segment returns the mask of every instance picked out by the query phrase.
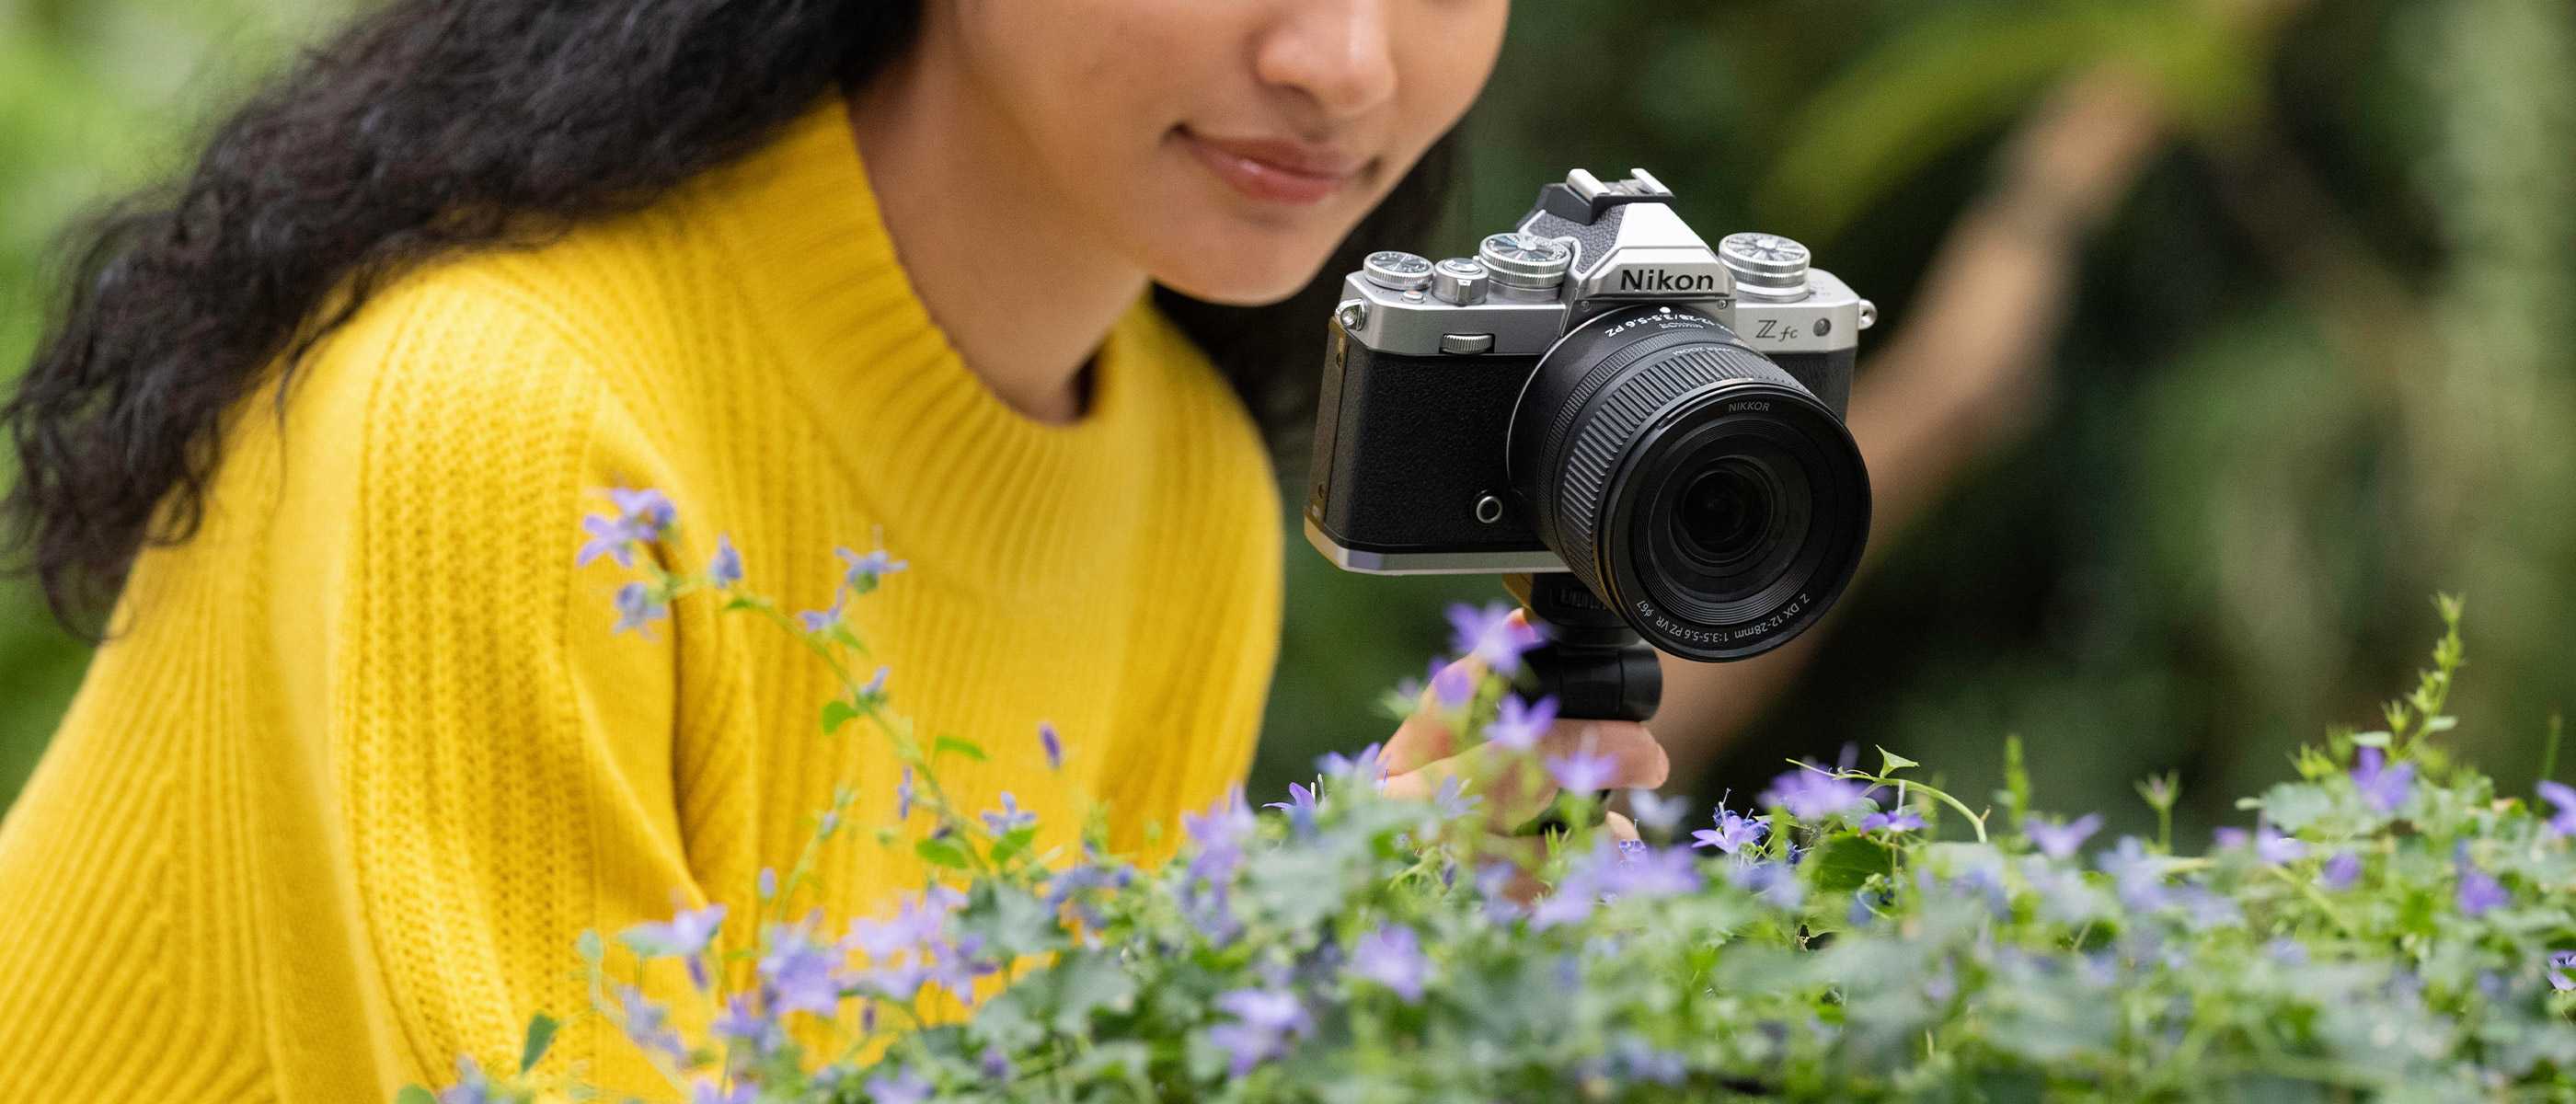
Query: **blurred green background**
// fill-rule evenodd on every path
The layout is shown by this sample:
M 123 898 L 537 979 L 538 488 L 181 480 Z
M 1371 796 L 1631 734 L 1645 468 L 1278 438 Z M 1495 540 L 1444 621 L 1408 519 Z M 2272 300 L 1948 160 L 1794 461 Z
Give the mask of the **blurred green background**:
M 1883 743 L 1974 795 L 1994 786 L 2005 733 L 2026 738 L 2043 806 L 2105 809 L 2130 828 L 2149 819 L 2128 786 L 2151 769 L 2182 772 L 2186 825 L 2238 819 L 2231 798 L 2288 773 L 2287 749 L 2338 721 L 2366 725 L 2431 643 L 2436 589 L 2467 595 L 2471 665 L 2458 700 L 2464 750 L 2513 785 L 2533 776 L 2548 715 L 2576 696 L 2576 355 L 2576 6 L 2565 0 L 1522 0 L 1499 78 L 1470 123 L 1470 181 L 1451 244 L 1507 223 L 1568 166 L 1654 168 L 1704 232 L 1759 226 L 1799 237 L 1883 311 L 1874 340 L 1902 330 L 1922 272 L 2018 119 L 2065 76 L 2113 65 L 2151 87 L 2173 133 L 2082 254 L 2073 316 L 2049 363 L 2050 395 L 2036 428 L 1969 469 L 1857 585 L 1812 663 L 1702 778 L 1674 780 L 1705 797 L 1757 789 L 1784 758 Z M 345 7 L 333 0 L 0 0 L 0 365 L 22 365 L 39 332 L 48 238 L 86 203 L 173 172 L 216 113 Z M 1289 550 L 1289 625 L 1254 788 L 1265 801 L 1322 751 L 1384 736 L 1374 700 L 1445 643 L 1439 604 L 1499 596 L 1491 580 L 1344 577 L 1298 542 Z M 0 585 L 0 806 L 16 794 L 78 678 L 84 653 L 55 630 L 23 584 Z

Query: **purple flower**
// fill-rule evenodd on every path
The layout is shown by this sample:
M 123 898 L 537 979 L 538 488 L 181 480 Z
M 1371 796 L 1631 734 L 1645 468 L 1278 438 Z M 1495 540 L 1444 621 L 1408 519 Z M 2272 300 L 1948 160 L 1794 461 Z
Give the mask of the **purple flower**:
M 773 899 L 777 891 L 777 876 L 773 867 L 763 867 L 757 876 L 756 885 L 758 899 L 765 901 Z
M 1349 968 L 1351 974 L 1383 985 L 1410 1002 L 1419 1000 L 1430 971 L 1430 962 L 1421 952 L 1418 934 L 1409 926 L 1393 925 L 1372 931 L 1357 940 Z
M 438 1104 L 491 1104 L 489 1080 L 478 1064 L 470 1055 L 460 1054 L 457 1058 L 457 1083 L 439 1092 L 437 1098 Z
M 656 600 L 647 584 L 641 581 L 632 581 L 621 587 L 614 598 L 619 617 L 612 627 L 612 635 L 633 631 L 649 640 L 651 636 L 646 627 L 650 622 L 668 618 L 669 612 L 667 604 Z
M 963 893 L 944 886 L 934 886 L 920 895 L 906 894 L 898 903 L 894 916 L 882 921 L 853 920 L 843 944 L 866 955 L 873 960 L 889 958 L 900 952 L 918 950 L 938 940 L 951 913 L 966 902 Z
M 2159 910 L 2167 905 L 2170 899 L 2164 883 L 2167 867 L 2163 857 L 2148 853 L 2140 840 L 2133 836 L 2123 836 L 2114 851 L 2099 856 L 2096 861 L 2099 868 L 2112 877 L 2121 900 L 2130 909 L 2143 912 Z
M 2307 844 L 2297 838 L 2285 835 L 2268 824 L 2258 824 L 2253 840 L 2253 848 L 2259 860 L 2268 865 L 2278 866 L 2306 857 L 2308 850 Z
M 2200 885 L 2190 885 L 2183 894 L 2187 925 L 2194 931 L 2205 931 L 2223 927 L 2235 927 L 2244 924 L 2242 908 L 2234 898 L 2215 893 Z
M 1847 811 L 1865 800 L 1868 787 L 1859 783 L 1839 778 L 1811 766 L 1802 766 L 1777 776 L 1770 787 L 1758 800 L 1763 806 L 1782 806 L 1801 821 L 1820 822 L 1830 816 Z
M 1783 909 L 1795 909 L 1803 902 L 1804 887 L 1791 864 L 1776 860 L 1760 860 L 1752 862 L 1738 862 L 1728 869 L 1728 877 L 1733 884 L 1754 894 L 1775 907 Z
M 844 583 L 851 594 L 864 595 L 876 589 L 882 577 L 904 571 L 908 568 L 908 561 L 893 561 L 885 550 L 879 549 L 862 556 L 846 548 L 836 548 L 835 554 L 850 565 L 844 576 Z
M 2056 824 L 2033 817 L 2025 818 L 2022 825 L 2025 836 L 2043 853 L 2053 859 L 2064 860 L 2071 858 L 2086 840 L 2100 829 L 2104 820 L 2099 813 L 2089 813 L 2071 822 Z
M 730 1090 L 725 1089 L 719 1080 L 701 1076 L 691 1082 L 690 1104 L 754 1104 L 757 1094 L 757 1086 L 747 1081 L 737 1081 Z
M 831 606 L 823 610 L 803 611 L 796 615 L 801 626 L 807 633 L 821 633 L 830 629 L 841 621 L 848 596 L 846 592 L 838 592 Z
M 583 546 L 577 557 L 577 566 L 585 566 L 604 555 L 625 569 L 634 567 L 634 545 L 661 540 L 676 520 L 676 509 L 660 491 L 613 488 L 606 492 L 618 510 L 617 515 L 588 515 L 583 520 L 583 527 L 593 538 Z
M 865 1089 L 869 1100 L 874 1104 L 927 1104 L 934 1096 L 934 1085 L 916 1070 L 907 1067 L 892 1075 L 880 1074 L 866 1082 Z
M 1050 770 L 1060 770 L 1063 762 L 1063 748 L 1058 731 L 1052 723 L 1041 722 L 1038 727 L 1039 738 Z
M 648 1052 L 664 1054 L 676 1060 L 686 1049 L 677 1031 L 667 1024 L 667 1011 L 663 1006 L 644 997 L 642 993 L 632 988 L 620 987 L 619 992 L 625 1033 L 636 1046 Z
M 1665 797 L 1653 790 L 1640 788 L 1629 790 L 1630 807 L 1639 825 L 1662 836 L 1668 836 L 1677 829 L 1691 806 L 1687 797 Z
M 1210 805 L 1204 813 L 1183 813 L 1184 828 L 1190 838 L 1204 847 L 1235 846 L 1250 836 L 1257 827 L 1257 820 L 1245 802 L 1238 788 L 1229 788 L 1227 792 Z
M 913 779 L 913 767 L 907 766 L 903 768 L 901 780 L 896 788 L 897 804 L 895 818 L 898 822 L 908 819 L 916 794 Z
M 1006 1082 L 1010 1080 L 1014 1068 L 1007 1055 L 998 1045 L 990 1045 L 978 1056 L 978 1068 L 991 1080 Z
M 2336 854 L 2323 864 L 2318 883 L 2327 889 L 2339 892 L 2350 889 L 2358 880 L 2363 871 L 2363 862 L 2359 854 L 2349 851 Z
M 1433 673 L 1429 685 L 1439 705 L 1446 709 L 1457 709 L 1467 705 L 1473 696 L 1475 683 L 1464 666 L 1450 665 L 1441 668 Z
M 1301 812 L 1312 815 L 1319 807 L 1315 790 L 1302 784 L 1291 783 L 1289 787 L 1291 801 L 1266 804 L 1265 808 L 1279 809 L 1288 812 L 1293 816 Z
M 960 1001 L 971 1007 L 975 1002 L 974 984 L 979 978 L 999 972 L 999 965 L 985 960 L 981 955 L 983 940 L 981 936 L 969 935 L 950 941 L 931 943 L 928 959 L 923 968 L 925 980 L 945 987 Z
M 1381 744 L 1371 743 L 1352 756 L 1345 756 L 1337 752 L 1328 752 L 1318 758 L 1315 765 L 1319 773 L 1329 778 L 1342 779 L 1358 776 L 1364 772 L 1372 782 L 1384 777 L 1387 768 L 1380 758 Z
M 1759 842 L 1768 832 L 1768 823 L 1756 817 L 1739 815 L 1720 806 L 1713 814 L 1715 830 L 1699 830 L 1694 833 L 1694 847 L 1713 847 L 1725 853 L 1734 854 L 1740 849 Z
M 988 829 L 995 837 L 1004 836 L 1036 823 L 1036 813 L 1021 809 L 1013 793 L 1007 790 L 999 793 L 1002 809 L 984 811 L 979 815 Z
M 670 923 L 650 922 L 633 926 L 620 933 L 619 939 L 640 957 L 647 959 L 678 956 L 692 956 L 703 952 L 720 928 L 727 911 L 727 906 L 719 901 L 699 910 L 678 912 Z
M 2247 846 L 2251 841 L 2251 835 L 2246 829 L 2230 826 L 2224 826 L 2213 829 L 2213 843 L 2218 850 L 2232 850 Z
M 2351 772 L 2352 780 L 2368 802 L 2382 813 L 2393 815 L 2409 798 L 2416 769 L 2415 764 L 2407 762 L 2386 768 L 2384 752 L 2375 747 L 2359 748 L 2356 767 Z
M 2576 951 L 2552 951 L 2548 957 L 2549 970 L 2547 978 L 2552 987 L 2561 992 L 2576 991 L 2576 978 L 2572 978 L 2565 971 L 2571 968 L 2576 968 Z
M 775 924 L 769 927 L 769 949 L 758 962 L 758 972 L 769 999 L 769 1005 L 780 1013 L 803 1011 L 824 1016 L 834 1015 L 842 998 L 841 984 L 834 975 L 835 957 L 827 947 L 814 944 L 803 927 Z
M 1558 703 L 1554 696 L 1545 696 L 1533 705 L 1527 704 L 1516 694 L 1507 694 L 1500 700 L 1497 718 L 1485 727 L 1483 734 L 1485 741 L 1512 751 L 1523 752 L 1532 749 L 1551 728 L 1556 718 Z
M 1286 1055 L 1286 1042 L 1312 1030 L 1312 1019 L 1293 993 L 1277 989 L 1242 988 L 1219 994 L 1214 1003 L 1218 1009 L 1237 1018 L 1238 1022 L 1209 1028 L 1209 1042 L 1230 1053 L 1230 1075 L 1239 1078 L 1247 1075 L 1258 1062 Z
M 739 552 L 731 543 L 728 535 L 720 535 L 717 548 L 706 570 L 708 585 L 718 588 L 728 588 L 743 580 L 743 564 Z
M 1597 891 L 1608 897 L 1656 898 L 1696 892 L 1702 885 L 1694 858 L 1688 848 L 1675 847 L 1658 850 L 1636 841 L 1621 841 L 1616 860 L 1596 851 L 1590 866 Z
M 2470 856 L 2468 844 L 2464 839 L 2455 850 L 2455 868 L 2458 880 L 2456 897 L 2459 910 L 2467 917 L 2476 918 L 2493 909 L 2511 903 L 2511 895 L 2494 876 L 2475 865 Z
M 729 997 L 724 1011 L 710 1023 L 710 1033 L 717 1038 L 762 1054 L 774 1051 L 784 1045 L 785 1035 L 782 1026 L 773 1018 L 760 1014 L 750 993 Z
M 1471 796 L 1463 794 L 1463 782 L 1458 776 L 1452 776 L 1445 779 L 1433 797 L 1433 803 L 1444 819 L 1454 820 L 1466 816 L 1482 802 L 1482 796 Z
M 885 687 L 890 675 L 890 666 L 880 665 L 874 673 L 870 681 L 860 687 L 856 696 L 862 704 L 872 704 L 883 700 L 885 693 Z
M 2554 781 L 2542 780 L 2537 785 L 2539 794 L 2557 806 L 2557 813 L 2543 823 L 2543 831 L 2550 836 L 2576 835 L 2576 788 Z
M 1927 826 L 1923 819 L 1910 809 L 1901 809 L 1896 811 L 1870 814 L 1864 817 L 1860 825 L 1861 832 L 1899 832 L 1920 830 Z
M 1545 759 L 1545 765 L 1551 777 L 1564 789 L 1580 793 L 1588 793 L 1606 788 L 1615 776 L 1618 760 L 1613 756 L 1593 754 L 1596 741 L 1588 733 L 1574 754 L 1569 756 L 1550 756 Z
M 1455 631 L 1452 649 L 1463 657 L 1479 658 L 1493 671 L 1508 676 L 1518 672 L 1523 654 L 1542 642 L 1535 628 L 1513 619 L 1513 608 L 1501 603 L 1490 604 L 1482 609 L 1459 603 L 1448 607 L 1447 616 Z

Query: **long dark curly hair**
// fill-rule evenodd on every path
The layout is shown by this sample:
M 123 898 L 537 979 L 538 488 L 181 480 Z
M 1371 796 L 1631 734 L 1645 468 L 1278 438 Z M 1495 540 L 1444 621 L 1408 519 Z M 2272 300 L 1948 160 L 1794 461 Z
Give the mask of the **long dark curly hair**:
M 540 244 L 576 225 L 635 211 L 699 174 L 752 153 L 834 88 L 863 86 L 911 43 L 920 22 L 921 0 L 396 0 L 309 54 L 219 125 L 194 169 L 172 186 L 127 199 L 70 233 L 70 274 L 47 336 L 1 413 L 21 465 L 0 529 L 14 567 L 40 579 L 55 615 L 75 631 L 93 632 L 144 545 L 187 541 L 199 524 L 224 416 L 274 370 L 283 373 L 403 271 L 458 250 Z M 1344 255 L 1299 297 L 1265 309 L 1212 306 L 1157 288 L 1158 303 L 1219 365 L 1278 444 L 1291 440 L 1311 406 L 1334 276 L 1357 265 Z M 1442 141 L 1344 247 L 1414 245 L 1426 238 L 1446 205 L 1451 143 Z

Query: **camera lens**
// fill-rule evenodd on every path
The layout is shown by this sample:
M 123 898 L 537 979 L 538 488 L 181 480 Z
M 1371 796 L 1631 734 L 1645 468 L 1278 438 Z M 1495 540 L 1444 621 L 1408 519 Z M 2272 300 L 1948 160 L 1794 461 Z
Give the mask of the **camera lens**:
M 1775 481 L 1766 468 L 1743 458 L 1731 457 L 1716 462 L 1692 478 L 1672 517 L 1677 541 L 1697 561 L 1718 566 L 1742 561 L 1749 552 L 1759 549 L 1764 537 L 1771 532 L 1780 503 Z
M 1539 536 L 1581 580 L 1650 642 L 1666 652 L 1704 661 L 1745 658 L 1778 647 L 1812 624 L 1839 596 L 1857 567 L 1869 527 L 1869 486 L 1860 454 L 1836 414 L 1787 373 L 1712 318 L 1682 308 L 1639 306 L 1605 312 L 1569 333 L 1538 364 L 1521 396 L 1510 433 L 1509 458 L 1514 486 L 1531 505 Z

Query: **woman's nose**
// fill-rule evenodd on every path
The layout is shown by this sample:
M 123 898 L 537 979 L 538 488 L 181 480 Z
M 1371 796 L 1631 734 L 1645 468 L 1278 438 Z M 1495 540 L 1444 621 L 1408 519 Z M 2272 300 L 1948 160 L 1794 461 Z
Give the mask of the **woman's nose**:
M 1398 77 L 1391 32 L 1391 4 L 1404 0 L 1287 0 L 1279 21 L 1259 45 L 1255 61 L 1257 76 L 1266 84 L 1302 93 L 1336 121 L 1361 116 L 1394 98 Z

